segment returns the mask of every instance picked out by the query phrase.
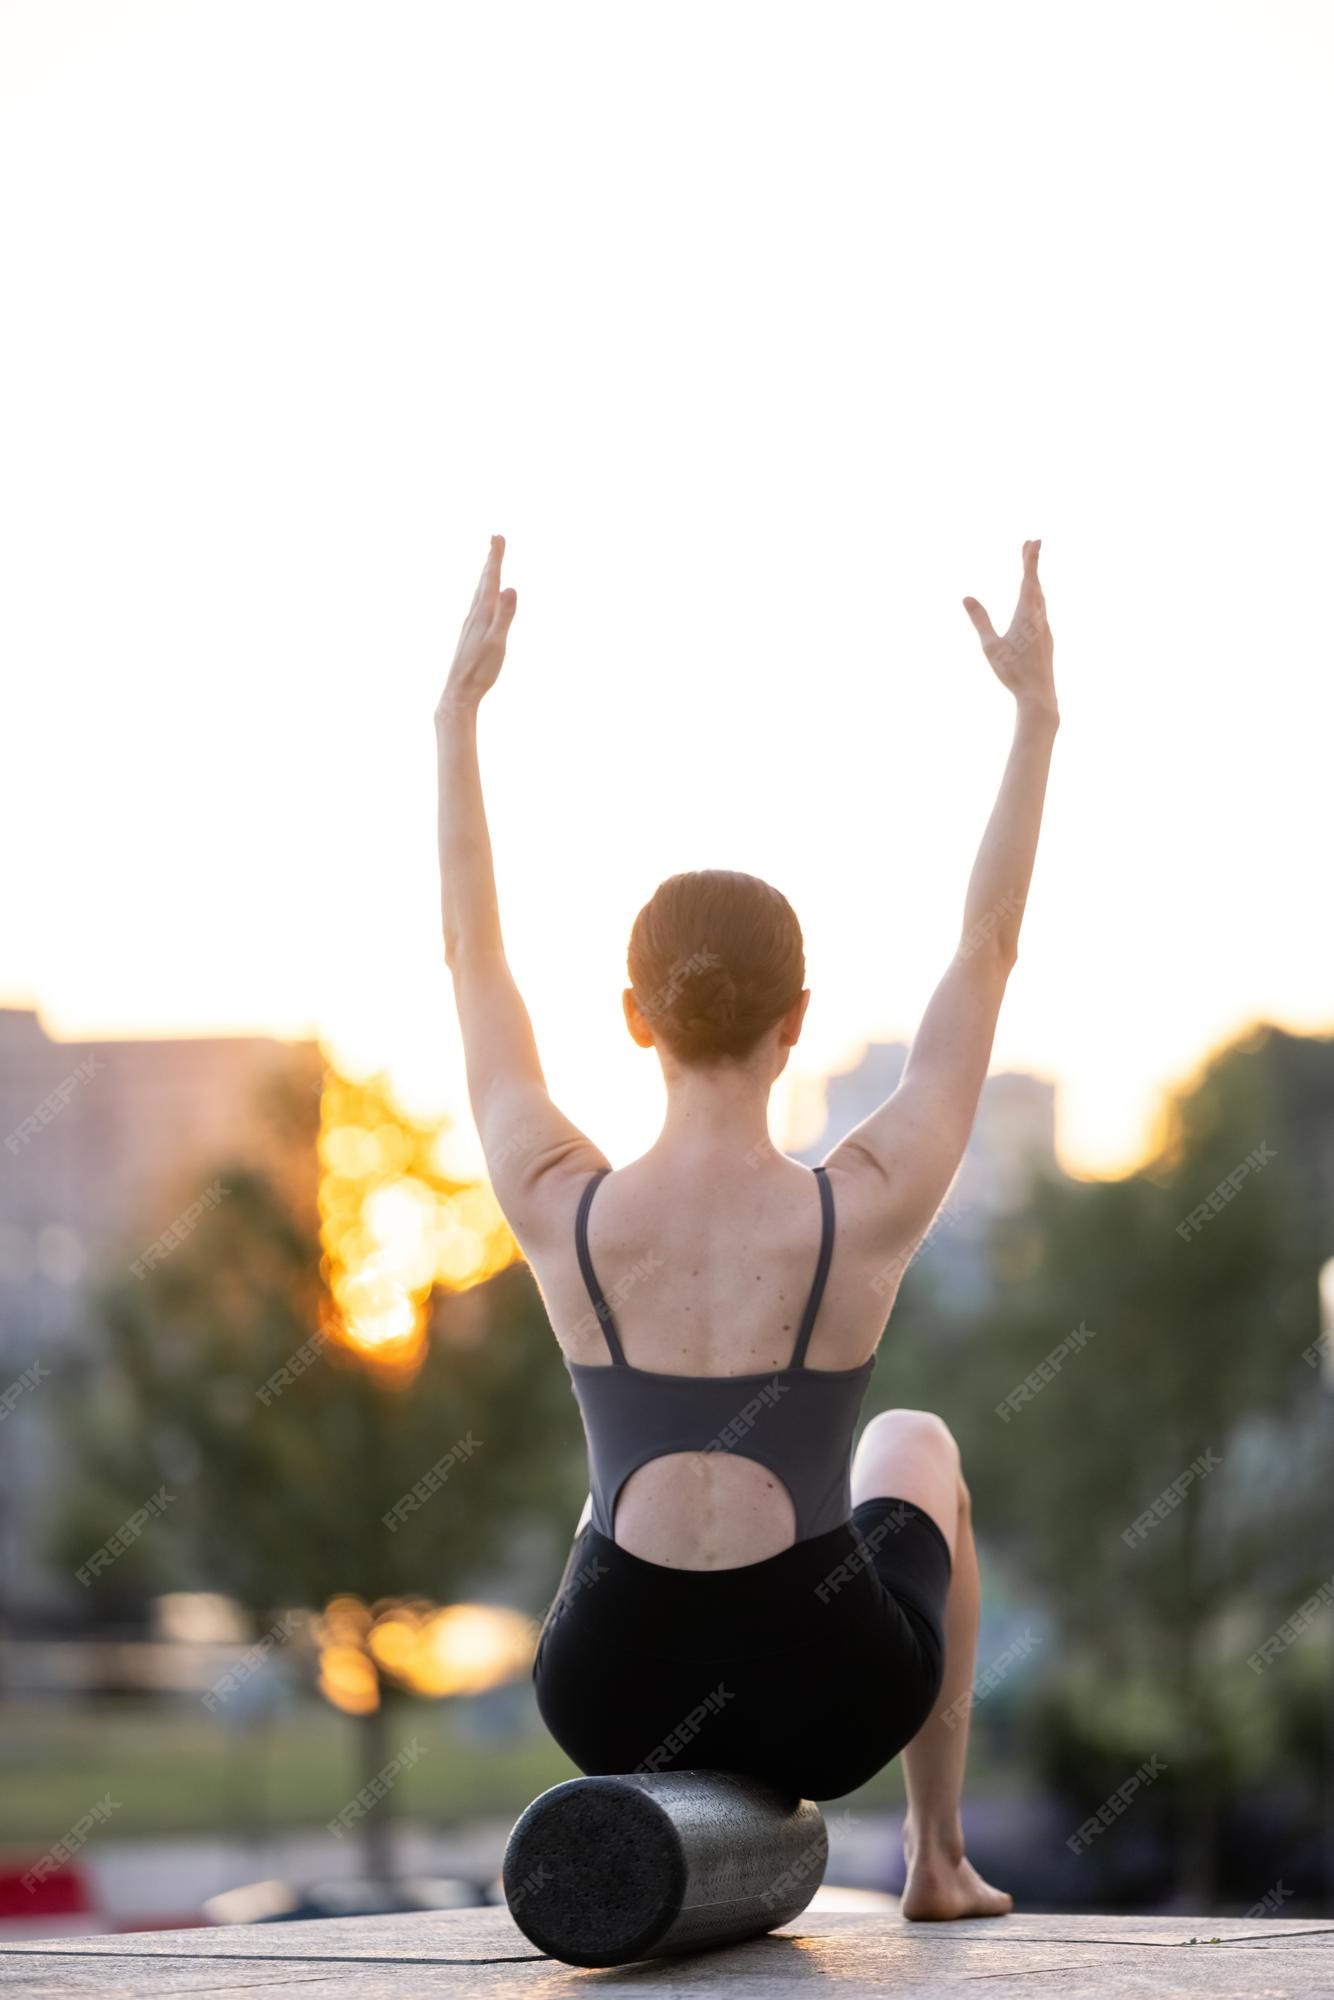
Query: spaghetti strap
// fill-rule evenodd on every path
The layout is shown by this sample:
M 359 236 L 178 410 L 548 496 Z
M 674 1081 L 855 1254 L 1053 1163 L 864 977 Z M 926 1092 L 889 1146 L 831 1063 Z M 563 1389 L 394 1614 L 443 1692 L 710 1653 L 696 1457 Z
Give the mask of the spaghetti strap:
M 804 1368 L 806 1353 L 823 1294 L 832 1256 L 834 1233 L 834 1203 L 824 1165 L 814 1168 L 820 1191 L 822 1218 L 822 1233 L 817 1268 L 802 1319 L 789 1367 L 795 1369 Z
M 595 1172 L 586 1183 L 581 1195 L 576 1218 L 576 1249 L 581 1272 L 608 1345 L 614 1365 L 627 1366 L 626 1360 L 612 1314 L 596 1278 L 587 1242 L 587 1219 L 593 1196 L 599 1183 L 612 1169 L 604 1168 Z

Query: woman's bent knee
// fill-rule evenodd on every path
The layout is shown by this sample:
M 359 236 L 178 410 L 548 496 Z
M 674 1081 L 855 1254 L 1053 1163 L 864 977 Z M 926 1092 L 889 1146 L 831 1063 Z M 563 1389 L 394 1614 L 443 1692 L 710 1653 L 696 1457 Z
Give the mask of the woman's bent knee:
M 880 1412 L 869 1420 L 863 1433 L 863 1443 L 873 1438 L 877 1444 L 895 1439 L 925 1446 L 950 1457 L 957 1466 L 961 1464 L 959 1447 L 949 1426 L 934 1412 L 903 1408 Z
M 961 1513 L 967 1504 L 959 1449 L 952 1432 L 939 1416 L 923 1410 L 895 1409 L 877 1414 L 866 1426 L 852 1463 L 852 1490 L 854 1506 L 872 1498 L 883 1497 L 907 1501 L 921 1508 L 942 1532 L 952 1557 Z

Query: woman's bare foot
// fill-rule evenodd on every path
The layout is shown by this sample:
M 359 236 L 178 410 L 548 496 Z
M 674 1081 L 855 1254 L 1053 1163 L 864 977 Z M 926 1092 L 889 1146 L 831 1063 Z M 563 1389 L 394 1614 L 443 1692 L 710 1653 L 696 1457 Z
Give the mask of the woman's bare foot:
M 1013 1909 L 1013 1897 L 985 1882 L 965 1856 L 961 1832 L 928 1842 L 921 1840 L 911 1822 L 905 1821 L 903 1839 L 907 1874 L 900 1904 L 902 1916 L 915 1922 L 1004 1915 Z

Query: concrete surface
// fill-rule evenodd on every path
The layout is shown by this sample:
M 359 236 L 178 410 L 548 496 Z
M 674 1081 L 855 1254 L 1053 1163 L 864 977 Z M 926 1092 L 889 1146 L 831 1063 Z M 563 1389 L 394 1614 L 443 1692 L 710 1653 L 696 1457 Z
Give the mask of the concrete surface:
M 1301 2000 L 1334 1995 L 1334 1924 L 1272 1920 L 1023 1915 L 942 1925 L 909 1925 L 894 1912 L 811 1911 L 768 1937 L 691 1959 L 646 1961 L 617 1971 L 580 1971 L 536 1955 L 503 1908 L 427 1914 L 61 1939 L 0 1946 L 0 1997 L 89 1996 L 89 2000 L 168 2000 L 168 1996 L 271 1993 L 287 2000 L 414 2000 L 443 1995 L 542 2000 L 584 1992 L 606 1996 L 667 1992 L 679 1996 L 725 1995 L 725 2000 L 810 2000 L 816 1981 L 844 1995 L 973 1996 L 973 2000 L 1008 2000 L 1050 1993 L 1066 2000 L 1117 2000 L 1124 1996 L 1208 1996 L 1208 2000 Z

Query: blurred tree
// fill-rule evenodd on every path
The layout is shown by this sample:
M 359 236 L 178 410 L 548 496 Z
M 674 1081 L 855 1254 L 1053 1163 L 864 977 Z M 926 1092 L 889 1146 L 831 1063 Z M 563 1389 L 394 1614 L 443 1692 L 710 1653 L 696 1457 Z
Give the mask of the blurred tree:
M 935 1305 L 928 1269 L 909 1271 L 884 1357 L 896 1372 L 893 1397 L 938 1408 L 960 1437 L 982 1537 L 1047 1604 L 1059 1630 L 1045 1657 L 1062 1684 L 1032 1710 L 1048 1772 L 1090 1814 L 1143 1759 L 1158 1753 L 1169 1768 L 1134 1811 L 1171 1822 L 1181 1895 L 1212 1908 L 1220 1824 L 1246 1783 L 1244 1742 L 1258 1730 L 1277 1747 L 1283 1729 L 1264 1729 L 1255 1712 L 1285 1701 L 1281 1664 L 1257 1676 L 1247 1658 L 1334 1570 L 1334 1404 L 1308 1354 L 1319 1334 L 1317 1271 L 1334 1249 L 1334 1043 L 1263 1027 L 1220 1053 L 1166 1107 L 1151 1158 L 1140 1172 L 1114 1182 L 1039 1181 L 1022 1213 L 995 1227 L 990 1244 L 997 1299 L 986 1312 L 952 1317 Z M 1283 1776 L 1307 1788 L 1312 1839 L 1319 1840 L 1319 1787 L 1310 1768 L 1292 1760 Z M 1246 1160 L 1251 1168 L 1208 1220 L 1189 1220 Z
M 131 1612 L 161 1588 L 221 1590 L 269 1620 L 289 1605 L 317 1607 L 349 1594 L 366 1602 L 488 1592 L 496 1579 L 558 1566 L 583 1497 L 582 1434 L 561 1359 L 530 1273 L 519 1263 L 467 1291 L 436 1291 L 413 1366 L 388 1365 L 347 1343 L 324 1288 L 319 1231 L 299 1153 L 316 1145 L 315 1109 L 299 1105 L 277 1131 L 273 1172 L 217 1168 L 227 1196 L 158 1266 L 107 1285 L 101 1300 L 105 1336 L 98 1362 L 64 1385 L 78 1483 L 57 1533 L 58 1552 L 71 1569 L 164 1484 L 172 1502 L 89 1587 L 103 1617 Z M 385 1700 L 381 1697 L 362 1722 L 362 1770 L 369 1779 L 389 1761 Z M 380 1810 L 364 1819 L 377 1872 L 385 1871 Z M 465 1185 L 434 1176 L 443 1198 Z

